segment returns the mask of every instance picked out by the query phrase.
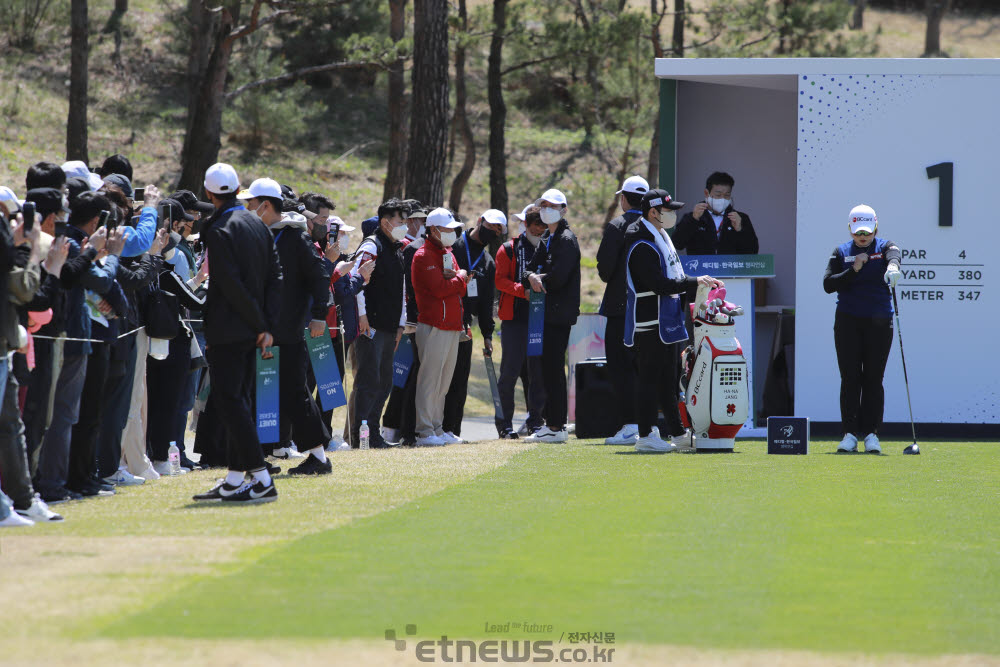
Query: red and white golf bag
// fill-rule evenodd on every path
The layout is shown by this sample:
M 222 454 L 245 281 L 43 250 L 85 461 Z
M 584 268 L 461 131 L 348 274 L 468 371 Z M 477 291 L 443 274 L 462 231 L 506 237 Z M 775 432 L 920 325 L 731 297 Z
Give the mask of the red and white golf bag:
M 692 444 L 696 449 L 717 450 L 733 450 L 735 443 L 735 436 L 747 420 L 749 403 L 748 368 L 740 343 L 736 337 L 733 317 L 744 314 L 742 307 L 726 302 L 724 288 L 711 289 L 700 285 L 694 303 L 691 307 L 694 331 L 693 344 L 688 346 L 681 355 L 683 372 L 680 382 L 680 415 L 685 426 L 690 428 L 693 436 Z

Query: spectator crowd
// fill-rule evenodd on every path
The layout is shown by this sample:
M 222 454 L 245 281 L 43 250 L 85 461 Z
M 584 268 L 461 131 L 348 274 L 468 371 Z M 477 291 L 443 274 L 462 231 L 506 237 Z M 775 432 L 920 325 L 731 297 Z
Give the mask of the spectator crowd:
M 468 225 L 454 212 L 412 200 L 390 199 L 355 227 L 336 216 L 332 199 L 260 177 L 244 187 L 233 167 L 219 162 L 206 171 L 202 194 L 183 189 L 164 195 L 153 184 L 135 188 L 130 160 L 114 154 L 93 170 L 82 162 L 39 162 L 28 169 L 22 194 L 0 187 L 0 278 L 6 298 L 0 299 L 0 490 L 0 527 L 63 520 L 50 506 L 202 468 L 220 468 L 225 474 L 195 501 L 247 504 L 276 500 L 276 462 L 295 460 L 290 475 L 323 475 L 332 472 L 331 452 L 368 448 L 460 444 L 473 350 L 472 326 L 479 326 L 486 356 L 492 356 L 496 316 L 500 321 L 498 437 L 551 443 L 567 441 L 566 353 L 571 329 L 580 314 L 581 250 L 569 223 L 567 197 L 553 188 L 512 216 L 490 208 Z M 655 335 L 664 299 L 718 280 L 685 277 L 669 234 L 681 204 L 634 176 L 621 189 L 623 215 L 608 224 L 596 259 L 607 289 L 601 308 L 608 321 L 608 360 L 621 391 L 621 428 L 608 443 L 635 444 L 640 451 L 668 451 L 683 428 L 667 411 L 676 389 L 675 348 Z M 757 252 L 757 241 L 748 217 L 731 209 L 732 178 L 714 173 L 700 202 L 673 235 L 708 252 Z M 322 407 L 310 350 L 328 338 L 340 378 L 352 374 L 342 433 L 333 433 L 334 411 Z M 275 357 L 278 368 L 278 435 L 263 442 L 256 404 L 257 364 Z M 520 378 L 529 416 L 517 430 L 513 422 L 515 386 Z M 661 437 L 653 421 L 658 399 L 673 433 Z M 184 440 L 189 429 L 194 432 L 192 459 Z M 630 259 L 636 243 L 644 249 Z

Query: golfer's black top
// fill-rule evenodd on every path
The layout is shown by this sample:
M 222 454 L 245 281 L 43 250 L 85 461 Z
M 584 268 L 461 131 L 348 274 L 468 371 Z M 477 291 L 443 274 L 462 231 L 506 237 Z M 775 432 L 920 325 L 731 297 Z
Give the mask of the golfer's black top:
M 890 290 L 883 280 L 889 262 L 901 263 L 901 251 L 894 243 L 886 239 L 875 238 L 867 248 L 860 248 L 853 243 L 853 239 L 835 248 L 829 259 L 823 281 L 824 290 L 828 293 L 838 292 L 837 310 L 858 317 L 890 317 L 893 313 Z M 867 253 L 869 258 L 860 271 L 854 272 L 853 267 L 855 256 L 861 253 Z

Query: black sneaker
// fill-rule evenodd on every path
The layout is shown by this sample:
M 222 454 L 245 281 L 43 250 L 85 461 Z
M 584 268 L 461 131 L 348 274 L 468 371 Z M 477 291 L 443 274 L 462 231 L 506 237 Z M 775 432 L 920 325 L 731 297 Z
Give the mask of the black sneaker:
M 282 470 L 280 466 L 274 465 L 269 462 L 265 462 L 270 476 L 274 476 L 278 475 Z
M 323 475 L 332 473 L 332 464 L 329 458 L 325 461 L 321 461 L 316 457 L 310 454 L 301 464 L 289 470 L 289 475 Z
M 57 504 L 72 500 L 81 500 L 83 496 L 64 487 L 60 487 L 53 489 L 46 489 L 40 490 L 40 497 L 48 504 Z
M 223 502 L 246 504 L 257 504 L 271 502 L 277 500 L 277 492 L 272 479 L 270 484 L 265 486 L 261 481 L 248 480 L 240 487 L 238 491 L 230 495 L 225 495 L 221 498 Z
M 182 468 L 186 468 L 189 470 L 200 470 L 201 466 L 185 456 L 180 459 L 180 464 Z
M 99 483 L 87 480 L 89 481 L 74 487 L 70 490 L 84 497 L 107 497 L 115 495 L 114 486 Z
M 519 439 L 518 433 L 509 428 L 501 432 L 498 439 L 507 440 L 515 440 Z
M 217 485 L 205 493 L 195 495 L 192 497 L 194 501 L 204 501 L 209 502 L 220 501 L 227 497 L 232 495 L 239 491 L 243 486 L 243 484 L 234 486 L 230 485 L 223 479 L 218 481 Z

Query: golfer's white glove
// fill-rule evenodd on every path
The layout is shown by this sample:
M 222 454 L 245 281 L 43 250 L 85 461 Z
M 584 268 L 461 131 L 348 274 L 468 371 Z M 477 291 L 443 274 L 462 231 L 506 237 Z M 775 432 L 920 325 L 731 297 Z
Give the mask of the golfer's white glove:
M 885 283 L 892 289 L 894 289 L 902 274 L 895 264 L 890 264 L 889 267 L 884 276 Z

